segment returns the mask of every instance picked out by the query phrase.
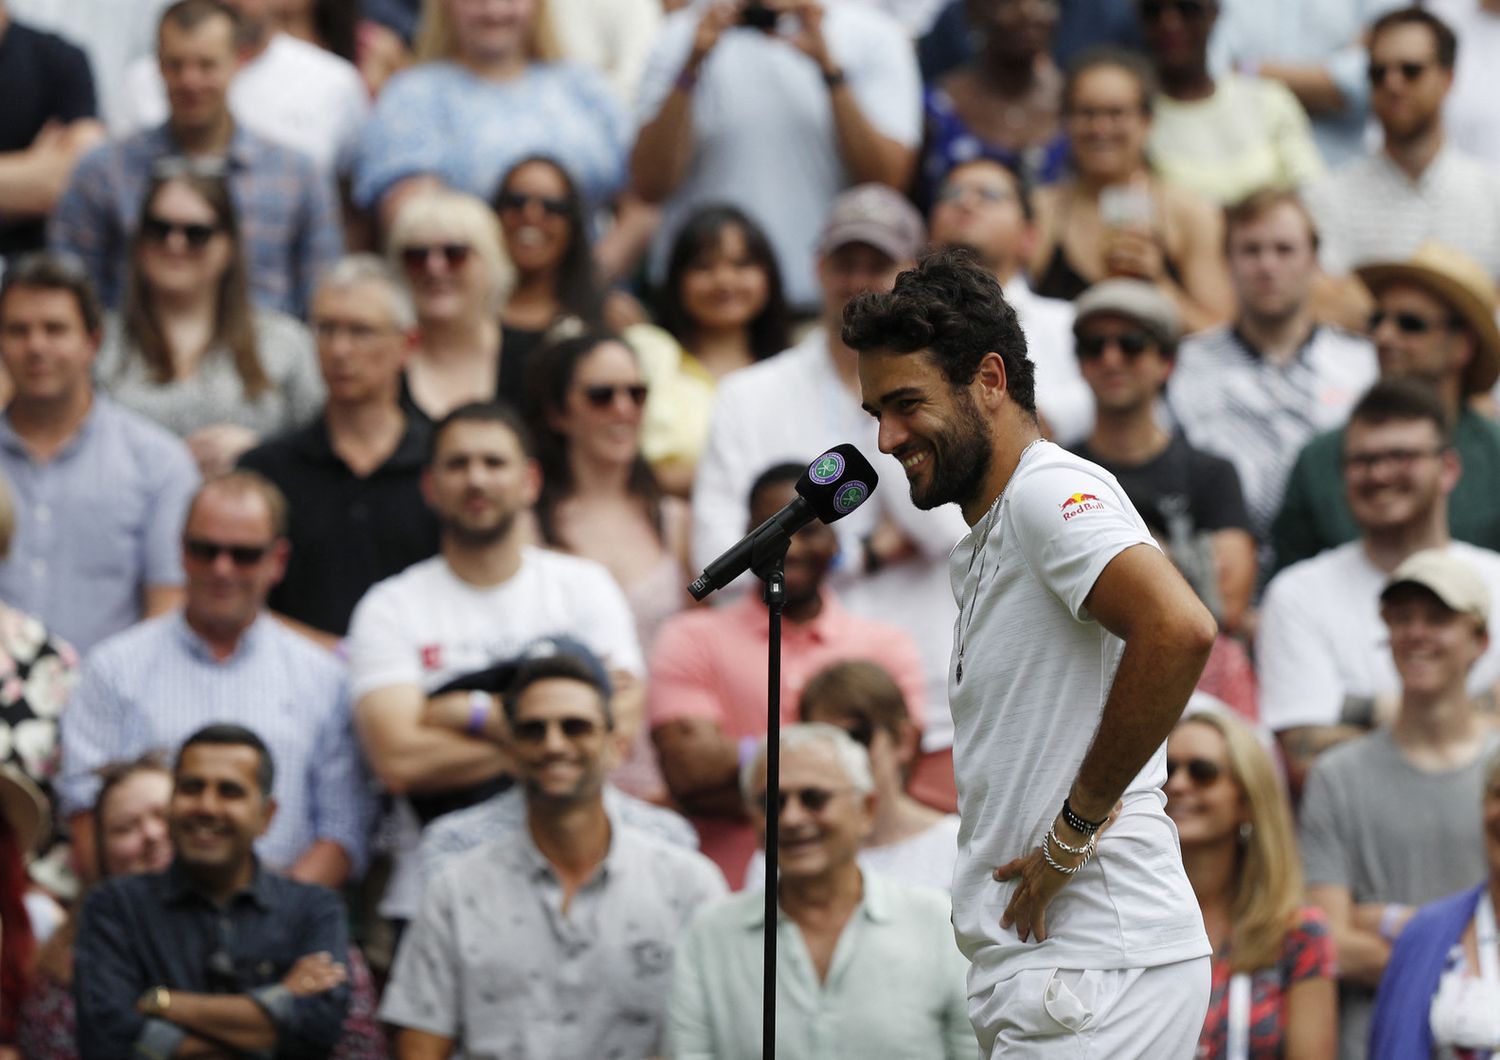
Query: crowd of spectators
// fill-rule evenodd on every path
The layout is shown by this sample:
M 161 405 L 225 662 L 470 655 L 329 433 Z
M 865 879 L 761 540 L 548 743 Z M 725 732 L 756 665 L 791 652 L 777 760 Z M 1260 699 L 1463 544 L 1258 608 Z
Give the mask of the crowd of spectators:
M 843 312 L 936 248 L 960 248 L 995 276 L 1026 337 L 1045 436 L 1110 471 L 1221 626 L 1189 712 L 1170 737 L 1164 800 L 1216 955 L 1200 1058 L 1500 1056 L 1500 654 L 1487 629 L 1500 597 L 1500 0 L 589 0 L 0 0 L 0 932 L 0 1060 L 142 1055 L 559 1058 L 760 1056 L 759 939 L 777 931 L 781 1056 L 973 1056 L 947 894 L 959 842 L 948 696 L 955 619 L 948 553 L 967 528 L 955 509 L 919 510 L 866 412 Z M 876 464 L 882 487 L 847 519 L 798 531 L 785 556 L 780 791 L 767 791 L 767 605 L 748 576 L 705 605 L 685 591 L 697 570 L 789 502 L 808 462 L 846 441 Z M 764 840 L 772 807 L 779 819 L 779 923 L 764 922 Z

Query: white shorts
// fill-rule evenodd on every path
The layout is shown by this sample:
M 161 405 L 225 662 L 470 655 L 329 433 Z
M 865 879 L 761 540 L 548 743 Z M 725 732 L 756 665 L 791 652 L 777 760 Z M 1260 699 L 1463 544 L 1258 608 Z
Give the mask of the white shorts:
M 1192 1060 L 1207 1013 L 1211 984 L 1210 958 L 1204 957 L 1152 968 L 1108 970 L 1056 969 L 1025 970 L 997 984 L 986 994 L 969 997 L 969 1014 L 978 1038 L 981 1058 L 1036 1057 L 1107 1060 Z

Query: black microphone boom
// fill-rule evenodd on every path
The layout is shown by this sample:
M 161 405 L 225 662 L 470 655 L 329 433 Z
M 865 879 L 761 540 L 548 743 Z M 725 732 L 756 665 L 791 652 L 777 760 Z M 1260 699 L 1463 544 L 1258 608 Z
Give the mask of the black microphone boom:
M 831 524 L 861 505 L 875 489 L 879 478 L 866 458 L 851 444 L 836 445 L 813 461 L 796 484 L 796 498 L 708 565 L 688 589 L 696 601 L 729 584 L 747 570 L 758 571 L 763 564 L 780 557 L 786 549 L 792 535 L 815 519 Z

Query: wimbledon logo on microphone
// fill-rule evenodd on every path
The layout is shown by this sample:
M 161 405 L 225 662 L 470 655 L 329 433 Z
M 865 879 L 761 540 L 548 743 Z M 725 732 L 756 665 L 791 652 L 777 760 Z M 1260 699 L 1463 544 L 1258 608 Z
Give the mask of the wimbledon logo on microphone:
M 819 485 L 826 485 L 836 480 L 843 472 L 845 468 L 845 459 L 839 452 L 831 451 L 824 454 L 815 461 L 808 470 L 808 475 L 811 481 Z
M 833 507 L 841 514 L 847 514 L 859 506 L 865 500 L 869 493 L 869 488 L 865 483 L 856 480 L 845 484 L 836 491 L 833 500 Z

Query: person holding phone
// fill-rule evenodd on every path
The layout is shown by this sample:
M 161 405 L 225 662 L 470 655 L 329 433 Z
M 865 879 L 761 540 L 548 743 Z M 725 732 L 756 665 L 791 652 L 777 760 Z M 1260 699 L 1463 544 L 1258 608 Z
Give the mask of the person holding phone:
M 1038 236 L 1030 265 L 1034 291 L 1042 296 L 1072 299 L 1094 283 L 1109 277 L 1132 277 L 1156 284 L 1174 302 L 1189 333 L 1228 319 L 1235 301 L 1222 250 L 1222 219 L 1208 201 L 1155 175 L 1145 157 L 1156 81 L 1148 64 L 1136 54 L 1104 48 L 1086 54 L 1070 69 L 1063 90 L 1064 123 L 1071 143 L 1073 177 L 1036 192 Z

